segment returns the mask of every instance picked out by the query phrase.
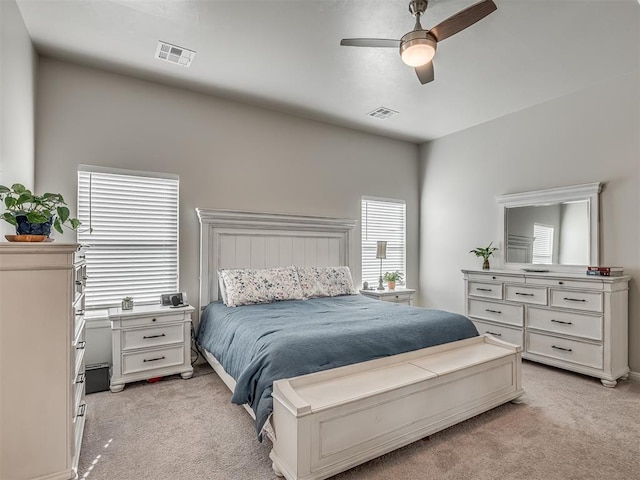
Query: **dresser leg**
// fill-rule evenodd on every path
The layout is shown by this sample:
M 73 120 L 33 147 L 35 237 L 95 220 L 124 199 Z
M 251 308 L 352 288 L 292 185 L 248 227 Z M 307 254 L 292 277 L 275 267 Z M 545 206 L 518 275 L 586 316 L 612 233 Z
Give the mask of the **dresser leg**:
M 189 371 L 191 372 L 184 372 L 180 374 L 182 378 L 186 380 L 187 379 L 191 378 L 193 375 L 193 371 Z
M 617 385 L 617 381 L 615 380 L 611 381 L 603 379 L 601 379 L 601 381 L 602 385 L 606 387 L 613 388 Z
M 510 403 L 515 404 L 520 404 L 524 402 L 524 394 L 522 394 L 518 397 L 517 397 L 510 401 Z
M 629 378 L 629 374 L 627 374 L 629 373 L 625 374 L 618 379 L 620 380 L 627 380 Z
M 120 384 L 118 385 L 112 385 L 110 386 L 110 390 L 112 393 L 116 393 L 120 392 L 125 388 L 125 384 Z

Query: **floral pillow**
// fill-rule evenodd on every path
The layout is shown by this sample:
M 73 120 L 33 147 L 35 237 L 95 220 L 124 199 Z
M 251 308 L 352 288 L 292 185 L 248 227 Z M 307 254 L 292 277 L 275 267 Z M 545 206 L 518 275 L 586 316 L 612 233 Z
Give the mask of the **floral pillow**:
M 354 287 L 349 267 L 343 266 L 337 267 L 297 267 L 300 283 L 304 297 L 309 298 L 346 295 L 358 293 Z
M 279 267 L 263 269 L 237 269 L 221 270 L 220 275 L 224 283 L 226 295 L 225 305 L 232 307 L 251 304 L 268 303 L 284 300 L 298 300 L 304 298 L 299 282 L 297 271 L 293 265 L 289 267 Z

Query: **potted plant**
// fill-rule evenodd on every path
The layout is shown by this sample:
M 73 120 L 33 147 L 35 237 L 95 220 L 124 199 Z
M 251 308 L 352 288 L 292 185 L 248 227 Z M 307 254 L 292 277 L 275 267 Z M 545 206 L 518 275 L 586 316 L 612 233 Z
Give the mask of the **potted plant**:
M 492 247 L 492 241 L 487 247 L 479 247 L 472 250 L 468 253 L 474 253 L 478 257 L 482 257 L 484 261 L 483 262 L 482 269 L 486 270 L 490 269 L 489 259 L 498 248 L 496 247 Z
M 21 184 L 16 183 L 9 188 L 0 184 L 0 199 L 3 203 L 6 211 L 0 217 L 7 222 L 15 226 L 17 235 L 35 235 L 49 237 L 52 225 L 59 233 L 63 233 L 63 226 L 75 230 L 82 223 L 76 218 L 70 218 L 70 212 L 61 194 L 51 193 L 46 193 L 37 196 Z
M 395 289 L 396 282 L 401 282 L 402 280 L 403 275 L 400 271 L 397 271 L 393 272 L 385 272 L 383 279 L 387 284 L 389 289 L 391 290 Z
M 121 306 L 122 310 L 132 310 L 134 305 L 133 301 L 133 297 L 127 296 L 122 299 Z

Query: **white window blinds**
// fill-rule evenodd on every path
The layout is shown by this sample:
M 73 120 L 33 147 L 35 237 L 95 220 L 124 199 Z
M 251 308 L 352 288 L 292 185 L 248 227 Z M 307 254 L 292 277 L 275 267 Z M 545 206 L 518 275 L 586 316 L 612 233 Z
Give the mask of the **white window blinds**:
M 370 286 L 377 286 L 380 273 L 381 260 L 376 258 L 377 241 L 387 241 L 386 254 L 386 259 L 382 259 L 382 272 L 400 271 L 403 275 L 403 285 L 406 278 L 406 206 L 403 200 L 378 199 L 369 197 L 362 197 L 362 280 L 368 282 Z
M 80 166 L 78 173 L 78 217 L 82 223 L 78 233 L 78 242 L 89 246 L 86 253 L 87 269 L 86 308 L 102 308 L 119 305 L 123 297 L 132 296 L 136 304 L 159 303 L 161 294 L 178 291 L 178 213 L 179 181 L 177 176 L 155 176 L 141 172 L 131 172 L 116 170 L 103 171 L 96 167 Z
M 553 256 L 554 227 L 535 223 L 534 228 L 533 255 L 532 262 L 535 264 L 551 264 Z

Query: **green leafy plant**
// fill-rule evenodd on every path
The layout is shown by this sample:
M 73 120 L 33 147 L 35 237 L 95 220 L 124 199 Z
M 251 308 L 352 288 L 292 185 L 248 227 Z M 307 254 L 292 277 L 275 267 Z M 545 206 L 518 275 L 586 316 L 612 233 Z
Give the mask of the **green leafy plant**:
M 28 222 L 32 224 L 43 224 L 53 220 L 53 226 L 59 233 L 63 233 L 63 226 L 75 230 L 80 226 L 81 222 L 76 218 L 70 218 L 70 212 L 61 194 L 45 193 L 42 195 L 35 195 L 28 189 L 21 184 L 15 183 L 10 188 L 0 184 L 0 199 L 4 204 L 6 211 L 0 217 L 1 218 L 12 225 L 17 226 L 16 216 L 26 216 Z
M 403 277 L 403 275 L 400 271 L 396 271 L 394 272 L 385 272 L 383 276 L 383 281 L 388 282 L 401 282 Z
M 481 257 L 486 261 L 492 256 L 494 252 L 498 250 L 498 248 L 496 247 L 492 247 L 492 242 L 490 242 L 490 244 L 486 247 L 480 247 L 473 249 L 468 253 L 474 253 L 477 257 Z

